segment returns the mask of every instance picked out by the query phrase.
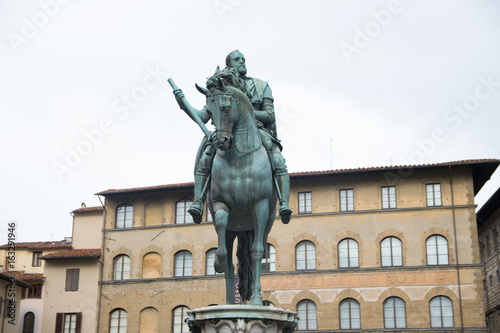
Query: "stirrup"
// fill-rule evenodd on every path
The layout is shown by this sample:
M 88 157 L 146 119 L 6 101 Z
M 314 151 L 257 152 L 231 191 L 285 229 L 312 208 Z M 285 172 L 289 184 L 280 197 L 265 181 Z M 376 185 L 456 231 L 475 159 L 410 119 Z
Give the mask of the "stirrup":
M 283 200 L 280 202 L 279 215 L 281 217 L 282 223 L 287 224 L 290 222 L 292 211 L 286 201 Z
M 198 224 L 202 222 L 203 208 L 203 203 L 201 200 L 197 199 L 196 199 L 191 206 L 188 211 L 188 213 L 192 216 L 194 223 Z

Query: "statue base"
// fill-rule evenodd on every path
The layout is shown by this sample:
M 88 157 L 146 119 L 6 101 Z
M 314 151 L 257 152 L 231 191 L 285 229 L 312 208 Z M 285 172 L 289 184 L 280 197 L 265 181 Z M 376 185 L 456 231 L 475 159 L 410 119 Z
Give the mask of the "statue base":
M 186 320 L 192 333 L 288 333 L 293 332 L 298 321 L 297 313 L 289 310 L 268 306 L 244 305 L 222 305 L 220 306 L 213 306 L 196 309 L 187 312 L 189 317 Z

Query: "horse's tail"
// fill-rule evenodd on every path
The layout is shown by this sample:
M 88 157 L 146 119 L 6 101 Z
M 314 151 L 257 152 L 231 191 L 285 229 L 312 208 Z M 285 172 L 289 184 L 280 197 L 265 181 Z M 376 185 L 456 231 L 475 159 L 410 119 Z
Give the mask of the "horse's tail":
M 250 300 L 252 292 L 251 286 L 253 279 L 253 273 L 251 269 L 251 248 L 253 243 L 254 235 L 253 229 L 250 231 L 244 231 L 238 232 L 238 244 L 236 253 L 238 261 L 238 275 L 240 279 L 239 284 L 239 292 L 241 296 L 243 301 Z

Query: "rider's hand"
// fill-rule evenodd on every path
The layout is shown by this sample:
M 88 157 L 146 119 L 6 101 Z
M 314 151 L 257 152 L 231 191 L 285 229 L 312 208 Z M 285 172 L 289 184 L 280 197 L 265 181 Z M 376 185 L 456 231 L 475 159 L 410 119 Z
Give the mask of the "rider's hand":
M 184 96 L 185 97 L 181 89 L 177 89 L 173 91 L 174 94 L 177 102 L 181 109 L 185 109 L 186 106 L 185 105 L 183 101 Z

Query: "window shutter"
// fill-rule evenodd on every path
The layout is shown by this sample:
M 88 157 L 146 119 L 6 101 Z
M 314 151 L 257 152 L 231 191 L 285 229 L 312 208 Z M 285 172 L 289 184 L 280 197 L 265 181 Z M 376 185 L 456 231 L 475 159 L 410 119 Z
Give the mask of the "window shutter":
M 66 291 L 70 291 L 71 289 L 71 284 L 70 286 L 71 280 L 72 271 L 71 269 L 67 269 L 66 272 L 65 290 Z
M 41 298 L 42 296 L 42 287 L 43 285 L 41 284 L 37 286 L 36 297 L 37 298 Z
M 27 296 L 26 297 L 27 293 L 27 289 L 26 287 L 22 287 L 21 298 L 21 299 L 25 299 Z
M 72 283 L 72 289 L 70 290 L 76 291 L 78 290 L 79 284 L 79 269 L 75 269 L 73 270 Z
M 75 333 L 81 333 L 82 314 L 82 312 L 78 312 L 77 314 L 76 312 L 76 324 Z
M 56 324 L 55 333 L 63 333 L 63 313 L 57 313 L 56 316 Z

